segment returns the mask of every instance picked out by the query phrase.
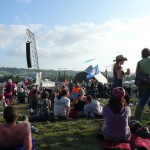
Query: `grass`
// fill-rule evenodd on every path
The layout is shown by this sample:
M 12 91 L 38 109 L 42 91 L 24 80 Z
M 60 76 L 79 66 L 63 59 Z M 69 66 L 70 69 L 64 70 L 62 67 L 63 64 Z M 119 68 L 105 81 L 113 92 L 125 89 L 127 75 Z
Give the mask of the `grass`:
M 36 122 L 32 123 L 32 125 L 38 128 L 39 132 L 35 134 L 36 133 L 32 133 L 36 140 L 36 144 L 37 150 L 101 150 L 99 143 L 100 140 L 96 137 L 96 133 L 98 132 L 99 126 L 102 123 L 103 119 L 93 119 L 82 118 L 78 119 L 75 119 L 67 121 L 57 121 L 49 122 L 51 121 L 41 122 Z M 143 115 L 142 122 L 143 125 L 150 126 L 149 113 L 149 109 L 146 105 Z M 21 105 L 16 105 L 20 114 L 28 114 L 27 104 L 23 104 Z M 132 112 L 132 114 L 134 114 L 135 106 L 131 106 Z M 108 100 L 102 100 L 101 103 L 106 104 Z M 1 115 L 0 118 L 0 122 L 4 121 Z M 0 107 L 1 112 L 2 111 L 3 107 Z

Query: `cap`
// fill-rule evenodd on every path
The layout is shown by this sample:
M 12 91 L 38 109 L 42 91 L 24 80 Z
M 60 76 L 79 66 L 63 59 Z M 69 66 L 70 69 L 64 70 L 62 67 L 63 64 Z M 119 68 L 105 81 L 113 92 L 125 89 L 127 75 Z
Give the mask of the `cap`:
M 119 87 L 115 87 L 117 88 L 113 88 L 112 93 L 113 96 L 119 99 L 122 99 L 126 94 L 126 93 L 124 89 L 125 88 Z

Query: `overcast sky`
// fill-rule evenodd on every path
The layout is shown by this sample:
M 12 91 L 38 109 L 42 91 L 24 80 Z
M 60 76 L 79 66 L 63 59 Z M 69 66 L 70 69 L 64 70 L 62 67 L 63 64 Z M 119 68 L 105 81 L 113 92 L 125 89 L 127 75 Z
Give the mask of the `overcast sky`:
M 93 67 L 98 64 L 100 71 L 104 71 L 107 66 L 111 66 L 116 56 L 121 54 L 128 58 L 128 60 L 124 65 L 124 70 L 131 67 L 131 71 L 134 73 L 137 61 L 141 59 L 141 50 L 146 47 L 150 48 L 150 0 L 1 0 L 0 3 L 0 67 L 8 67 L 27 68 L 26 55 L 26 41 L 29 40 L 25 30 L 28 29 L 34 33 L 40 69 L 52 69 L 57 70 L 60 68 L 65 68 L 68 70 L 74 70 L 78 71 L 85 70 L 89 65 L 93 65 Z M 108 70 L 111 70 L 111 67 L 107 67 Z

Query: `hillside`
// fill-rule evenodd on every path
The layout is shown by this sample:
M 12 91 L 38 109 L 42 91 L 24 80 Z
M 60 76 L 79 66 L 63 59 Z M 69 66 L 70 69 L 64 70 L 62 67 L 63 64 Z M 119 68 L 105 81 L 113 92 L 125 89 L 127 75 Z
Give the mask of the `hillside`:
M 28 76 L 35 74 L 36 70 L 35 72 L 35 69 L 31 69 L 17 68 L 10 68 L 0 67 L 0 75 L 15 75 L 26 76 L 30 75 Z M 47 70 L 41 69 L 40 72 L 42 72 L 42 76 L 47 77 L 52 76 L 50 75 L 59 76 L 59 70 Z M 60 76 L 65 76 L 63 75 L 72 76 L 74 77 L 76 75 L 77 71 L 69 70 L 64 70 L 66 71 L 60 70 Z
M 35 76 L 35 71 L 36 73 L 35 69 L 31 69 L 19 68 L 14 68 L 4 67 L 0 67 L 0 76 L 4 75 L 8 76 L 13 75 L 18 75 L 24 77 L 29 76 L 33 77 L 31 76 Z M 42 76 L 43 78 L 47 78 L 53 76 L 58 77 L 62 77 L 66 76 L 66 77 L 68 76 L 74 78 L 75 76 L 79 71 L 69 70 L 48 70 L 40 69 L 40 72 L 42 72 Z M 135 76 L 132 72 L 131 75 L 126 77 L 125 80 L 129 80 L 132 79 L 130 80 L 134 79 Z M 107 74 L 109 78 L 112 78 L 113 77 L 113 73 L 109 71 L 108 70 Z M 105 77 L 105 72 L 101 72 L 102 73 Z

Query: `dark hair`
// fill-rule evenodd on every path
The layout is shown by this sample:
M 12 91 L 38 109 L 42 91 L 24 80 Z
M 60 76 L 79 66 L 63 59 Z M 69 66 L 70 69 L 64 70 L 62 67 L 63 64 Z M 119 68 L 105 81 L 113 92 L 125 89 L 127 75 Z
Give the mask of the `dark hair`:
M 148 58 L 149 55 L 150 57 L 150 50 L 148 48 L 144 48 L 141 53 L 143 59 L 144 58 Z
M 57 97 L 59 100 L 63 95 L 64 97 L 67 93 L 67 90 L 63 89 L 62 92 L 61 91 Z
M 6 122 L 8 123 L 12 123 L 17 120 L 18 116 L 18 113 L 16 107 L 12 106 L 8 106 L 4 109 L 4 113 L 3 116 Z
M 87 102 L 92 102 L 92 98 L 93 99 L 91 95 L 88 95 L 86 96 Z
M 115 95 L 111 95 L 111 97 L 108 103 L 109 108 L 113 111 L 114 114 L 119 114 L 121 110 L 124 106 L 127 106 L 126 100 L 123 98 L 124 99 L 120 99 L 113 96 Z
M 32 92 L 33 94 L 37 94 L 38 90 L 37 89 L 33 89 Z
M 48 98 L 49 97 L 49 93 L 47 91 L 43 91 L 41 94 L 41 98 Z
M 121 69 L 120 62 L 121 61 L 116 61 L 116 62 L 113 67 L 113 73 L 114 77 L 115 75 L 116 70 Z

